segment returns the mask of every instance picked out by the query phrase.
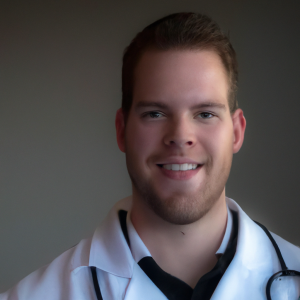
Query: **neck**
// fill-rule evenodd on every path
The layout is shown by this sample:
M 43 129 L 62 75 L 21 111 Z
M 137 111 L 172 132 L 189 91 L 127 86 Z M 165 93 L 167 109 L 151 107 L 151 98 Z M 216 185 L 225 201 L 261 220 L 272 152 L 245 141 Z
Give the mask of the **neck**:
M 140 237 L 156 262 L 164 271 L 182 280 L 194 288 L 199 279 L 213 268 L 217 261 L 216 252 L 220 246 L 225 233 L 227 221 L 227 209 L 225 199 L 225 189 L 219 198 L 205 216 L 199 220 L 191 224 L 183 225 L 174 225 L 162 219 L 152 211 L 145 202 L 133 194 L 133 199 L 131 213 L 131 219 L 132 223 Z

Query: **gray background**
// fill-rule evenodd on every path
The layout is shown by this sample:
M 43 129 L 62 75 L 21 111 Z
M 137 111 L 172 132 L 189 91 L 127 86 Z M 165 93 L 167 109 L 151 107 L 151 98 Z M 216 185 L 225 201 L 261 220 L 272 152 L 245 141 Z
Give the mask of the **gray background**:
M 4 291 L 29 273 L 50 261 L 83 238 L 91 235 L 96 227 L 116 201 L 131 194 L 131 186 L 125 163 L 125 156 L 118 149 L 115 137 L 114 119 L 116 110 L 121 106 L 121 59 L 123 50 L 136 33 L 151 22 L 170 13 L 185 11 L 204 12 L 213 17 L 230 36 L 238 55 L 240 66 L 239 102 L 248 121 L 244 146 L 234 157 L 233 169 L 227 187 L 227 195 L 236 200 L 251 217 L 264 223 L 269 229 L 296 244 L 300 245 L 299 226 L 299 191 L 300 144 L 299 140 L 300 50 L 300 1 L 284 1 L 200 0 L 102 1 L 90 0 L 64 1 L 56 0 L 30 1 L 6 1 L 0 2 L 0 236 L 0 291 Z

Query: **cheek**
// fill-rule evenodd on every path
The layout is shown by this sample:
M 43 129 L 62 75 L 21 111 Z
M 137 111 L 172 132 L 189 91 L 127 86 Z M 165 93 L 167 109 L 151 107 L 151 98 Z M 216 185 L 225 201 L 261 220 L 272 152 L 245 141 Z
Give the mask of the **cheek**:
M 135 158 L 140 157 L 147 157 L 149 153 L 153 152 L 157 149 L 158 143 L 159 138 L 157 132 L 151 128 L 133 122 L 129 124 L 127 130 L 126 139 L 127 153 L 135 156 Z
M 233 153 L 232 144 L 233 146 L 233 136 L 231 127 L 220 126 L 218 127 L 217 127 L 206 130 L 202 137 L 203 141 L 202 143 L 206 149 L 208 156 L 210 156 L 213 161 L 222 160 L 223 160 Z

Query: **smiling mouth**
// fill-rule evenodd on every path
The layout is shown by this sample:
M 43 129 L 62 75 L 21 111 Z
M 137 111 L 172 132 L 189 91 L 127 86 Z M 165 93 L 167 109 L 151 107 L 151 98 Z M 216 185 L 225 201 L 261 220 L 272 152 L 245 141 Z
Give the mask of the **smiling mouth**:
M 187 164 L 156 164 L 161 168 L 162 168 L 173 171 L 185 171 L 194 170 L 202 166 L 201 164 L 191 164 L 185 163 Z

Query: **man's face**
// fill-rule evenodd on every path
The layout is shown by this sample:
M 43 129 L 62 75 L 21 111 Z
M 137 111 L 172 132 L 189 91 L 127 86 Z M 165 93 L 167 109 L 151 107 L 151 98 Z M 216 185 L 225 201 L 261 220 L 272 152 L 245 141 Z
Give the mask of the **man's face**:
M 228 178 L 231 166 L 233 153 L 238 151 L 242 142 L 237 145 L 237 141 L 235 120 L 243 118 L 241 110 L 237 111 L 234 115 L 230 114 L 228 102 L 228 77 L 220 58 L 214 51 L 148 51 L 143 55 L 136 68 L 135 73 L 132 105 L 128 118 L 126 129 L 121 126 L 117 127 L 118 142 L 120 149 L 126 153 L 127 168 L 133 184 L 133 196 L 140 201 L 144 201 L 155 213 L 168 222 L 175 224 L 188 224 L 200 219 L 220 198 L 225 197 L 225 184 Z M 119 120 L 124 118 L 120 109 L 117 114 L 116 125 L 119 114 Z M 184 170 L 196 166 L 196 169 Z

